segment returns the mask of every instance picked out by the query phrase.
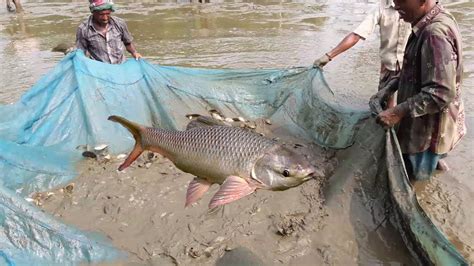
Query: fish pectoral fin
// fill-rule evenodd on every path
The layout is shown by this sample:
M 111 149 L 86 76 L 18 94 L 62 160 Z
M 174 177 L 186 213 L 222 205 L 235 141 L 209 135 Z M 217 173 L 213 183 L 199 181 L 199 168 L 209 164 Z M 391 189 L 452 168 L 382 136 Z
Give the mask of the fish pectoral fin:
M 228 176 L 211 200 L 209 204 L 209 208 L 212 208 L 229 203 L 244 197 L 254 192 L 257 188 L 254 184 L 249 184 L 246 180 L 240 177 L 236 176 Z
M 200 178 L 194 178 L 189 184 L 187 190 L 185 207 L 186 207 L 194 203 L 202 197 L 209 188 L 211 185 L 211 183 L 204 179 Z

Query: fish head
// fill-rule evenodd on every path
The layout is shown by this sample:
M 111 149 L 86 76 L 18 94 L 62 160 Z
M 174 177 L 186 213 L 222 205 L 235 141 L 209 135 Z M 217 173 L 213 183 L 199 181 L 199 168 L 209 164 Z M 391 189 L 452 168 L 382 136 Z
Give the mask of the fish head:
M 251 174 L 252 178 L 263 184 L 266 189 L 275 190 L 285 190 L 289 188 L 297 186 L 312 178 L 318 171 L 311 163 L 309 159 L 305 156 L 282 146 L 277 147 L 279 148 L 265 154 L 257 160 L 253 167 Z

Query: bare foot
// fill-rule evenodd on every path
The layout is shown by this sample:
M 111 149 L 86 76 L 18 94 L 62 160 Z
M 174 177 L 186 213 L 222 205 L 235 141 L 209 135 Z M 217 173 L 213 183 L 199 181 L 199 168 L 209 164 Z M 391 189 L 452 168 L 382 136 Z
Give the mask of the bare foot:
M 438 162 L 436 169 L 442 171 L 449 171 L 449 167 L 445 160 L 444 159 L 440 159 Z

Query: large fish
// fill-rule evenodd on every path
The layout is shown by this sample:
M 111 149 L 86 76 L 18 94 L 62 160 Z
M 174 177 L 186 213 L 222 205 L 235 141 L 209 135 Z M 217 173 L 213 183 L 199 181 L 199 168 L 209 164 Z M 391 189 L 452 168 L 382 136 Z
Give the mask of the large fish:
M 192 204 L 202 197 L 212 184 L 216 183 L 221 185 L 209 204 L 209 209 L 232 202 L 253 193 L 256 189 L 283 190 L 297 186 L 310 179 L 317 170 L 306 157 L 287 148 L 270 139 L 250 131 L 235 127 L 220 125 L 210 125 L 189 127 L 183 131 L 170 130 L 147 127 L 135 123 L 118 116 L 109 116 L 109 120 L 119 123 L 130 131 L 136 141 L 134 148 L 123 164 L 119 166 L 119 170 L 125 169 L 145 150 L 159 153 L 171 160 L 178 169 L 196 176 L 188 186 L 185 206 Z

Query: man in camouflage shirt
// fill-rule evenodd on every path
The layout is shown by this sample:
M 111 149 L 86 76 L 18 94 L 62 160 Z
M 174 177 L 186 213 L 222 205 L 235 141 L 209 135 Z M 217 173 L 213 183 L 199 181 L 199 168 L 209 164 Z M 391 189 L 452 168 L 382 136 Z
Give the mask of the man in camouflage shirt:
M 405 48 L 404 62 L 400 77 L 389 86 L 379 92 L 371 98 L 371 107 L 374 102 L 383 103 L 394 91 L 398 90 L 397 106 L 386 110 L 378 114 L 377 121 L 385 127 L 392 127 L 398 124 L 397 133 L 403 155 L 410 178 L 417 180 L 421 180 L 430 178 L 440 159 L 452 150 L 466 132 L 464 118 L 464 109 L 461 97 L 462 55 L 462 47 L 461 38 L 456 21 L 451 14 L 433 0 L 395 0 L 395 8 L 403 19 L 412 24 L 412 33 Z
M 124 52 L 124 47 L 136 60 L 142 57 L 136 50 L 133 44 L 133 39 L 124 20 L 110 15 L 114 10 L 114 3 L 110 0 L 90 0 L 90 9 L 92 14 L 89 18 L 79 25 L 76 35 L 76 48 L 82 50 L 93 59 L 103 62 L 113 64 L 118 64 L 123 63 L 126 59 Z

